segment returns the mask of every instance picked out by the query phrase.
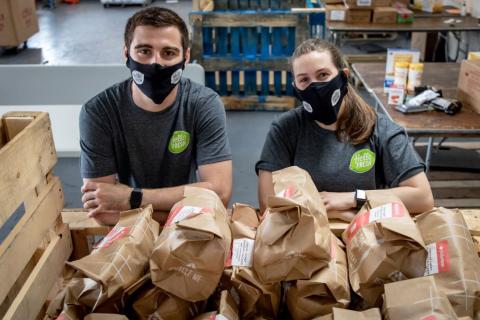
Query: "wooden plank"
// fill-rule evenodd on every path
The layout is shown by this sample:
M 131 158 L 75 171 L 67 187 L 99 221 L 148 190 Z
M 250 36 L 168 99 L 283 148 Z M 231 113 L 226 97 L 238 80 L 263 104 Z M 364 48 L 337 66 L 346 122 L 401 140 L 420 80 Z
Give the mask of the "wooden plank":
M 23 216 L 5 239 L 0 245 L 0 279 L 2 284 L 0 287 L 0 302 L 4 300 L 10 289 L 34 253 L 39 244 L 52 226 L 59 215 L 64 204 L 63 193 L 59 179 L 56 176 L 39 197 L 39 203 L 37 208 L 28 208 Z
M 24 200 L 25 190 L 31 190 L 43 180 L 56 163 L 56 155 L 49 118 L 47 113 L 6 113 L 3 118 L 14 117 L 19 117 L 23 116 L 28 117 L 34 116 L 36 119 L 4 146 L 0 151 L 0 162 L 2 165 L 0 172 L 0 204 L 0 227 L 21 204 Z
M 214 6 L 215 10 L 228 10 L 228 0 L 215 0 L 214 2 Z
M 95 219 L 88 217 L 88 211 L 81 209 L 63 209 L 61 213 L 62 218 L 63 222 L 69 225 L 69 229 L 73 231 L 78 230 L 86 230 L 88 235 L 106 235 L 111 229 L 111 227 L 101 225 L 97 223 Z
M 0 120 L 0 150 L 7 142 L 6 135 L 5 133 L 3 121 Z
M 10 290 L 6 297 L 3 301 L 0 306 L 0 319 L 3 319 L 9 308 L 15 299 L 25 283 L 29 276 L 33 271 L 38 261 L 38 259 L 34 254 L 23 270 L 20 275 L 16 280 L 15 283 Z
M 429 173 L 428 178 L 430 182 L 434 181 L 443 180 L 480 180 L 480 173 L 471 172 L 453 171 L 435 171 L 433 168 Z
M 475 198 L 480 195 L 480 180 L 437 180 L 430 182 L 433 194 L 435 199 L 456 199 Z
M 204 13 L 190 13 L 190 19 L 195 19 L 201 14 L 203 22 L 203 27 L 293 27 L 297 26 L 299 22 L 299 17 L 303 15 L 288 13 L 244 13 L 240 14 L 233 12 L 224 12 L 220 13 L 214 12 L 208 12 Z
M 467 225 L 470 232 L 473 236 L 480 236 L 480 209 L 461 209 L 462 212 Z
M 60 234 L 53 239 L 50 243 L 20 292 L 5 316 L 3 320 L 18 319 L 35 319 L 47 298 L 50 290 L 57 281 L 63 270 L 65 262 L 71 254 L 72 246 L 69 229 L 65 224 L 60 231 Z
M 480 207 L 480 198 L 475 198 L 473 199 L 436 199 L 435 198 L 434 203 L 436 207 L 440 207 L 440 206 L 448 208 L 476 208 Z
M 32 122 L 33 122 L 34 118 L 35 117 L 5 117 L 1 120 L 4 124 L 5 128 L 5 132 L 7 140 L 8 141 L 12 140 L 12 139 Z
M 278 111 L 282 111 L 289 110 L 295 107 L 296 103 L 296 99 L 293 97 L 284 96 L 284 97 L 269 96 L 265 97 L 261 96 L 226 96 L 221 98 L 225 106 L 225 110 L 255 110 Z
M 236 62 L 240 61 L 240 32 L 239 28 L 230 28 L 231 36 L 230 40 L 231 46 L 231 53 L 232 57 Z M 231 79 L 232 95 L 240 95 L 240 84 L 239 71 L 236 71 L 241 68 L 235 68 L 233 67 L 229 70 L 233 70 L 231 74 Z
M 223 57 L 227 55 L 228 39 L 228 28 L 220 27 L 216 29 L 216 51 L 217 49 L 216 55 L 220 57 Z M 219 91 L 220 95 L 226 95 L 227 93 L 227 84 L 226 73 L 227 72 L 223 71 L 219 73 L 220 80 L 219 78 Z
M 216 57 L 211 57 L 207 58 L 199 59 L 199 63 L 203 66 L 206 71 L 217 71 L 240 70 L 253 69 L 257 70 L 280 71 L 286 71 L 290 69 L 288 62 L 288 57 L 284 57 L 266 58 L 257 57 L 250 59 L 233 59 L 226 57 L 222 58 Z

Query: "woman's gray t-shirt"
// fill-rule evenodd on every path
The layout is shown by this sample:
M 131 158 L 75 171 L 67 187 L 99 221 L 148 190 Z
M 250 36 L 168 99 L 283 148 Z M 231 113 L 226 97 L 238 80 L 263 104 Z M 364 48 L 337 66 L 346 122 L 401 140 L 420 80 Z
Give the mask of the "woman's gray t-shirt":
M 302 108 L 300 107 L 283 114 L 272 124 L 264 145 L 260 159 L 256 165 L 256 171 L 262 170 L 271 172 L 295 165 L 306 170 L 311 176 L 318 190 L 330 192 L 349 192 L 359 189 L 367 190 L 396 187 L 402 181 L 423 171 L 425 166 L 419 160 L 410 144 L 405 130 L 381 114 L 377 114 L 377 121 L 371 137 L 364 143 L 357 145 L 341 142 L 337 138 L 335 132 L 321 128 L 318 124 L 306 117 Z
M 226 131 L 226 118 L 223 104 L 216 92 L 182 77 L 176 99 L 172 106 L 160 112 L 150 112 L 140 108 L 134 103 L 131 92 L 132 79 L 128 79 L 109 88 L 86 103 L 82 108 L 80 115 L 81 177 L 86 178 L 94 178 L 117 174 L 120 183 L 143 188 L 157 188 L 183 185 L 196 181 L 196 171 L 198 166 L 232 159 Z

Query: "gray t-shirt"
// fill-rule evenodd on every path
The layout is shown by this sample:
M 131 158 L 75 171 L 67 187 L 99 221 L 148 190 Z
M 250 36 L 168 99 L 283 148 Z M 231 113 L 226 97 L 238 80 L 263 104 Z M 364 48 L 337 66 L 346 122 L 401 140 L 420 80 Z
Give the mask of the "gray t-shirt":
M 131 90 L 132 79 L 128 79 L 105 90 L 89 101 L 83 106 L 80 115 L 81 173 L 82 178 L 94 178 L 116 174 L 120 182 L 132 186 L 144 188 L 157 188 L 175 186 L 196 182 L 196 171 L 198 166 L 232 159 L 226 131 L 226 117 L 223 105 L 219 97 L 215 92 L 188 79 L 182 78 L 175 102 L 168 108 L 160 112 L 150 112 L 140 108 L 133 101 Z
M 367 190 L 396 187 L 402 181 L 423 171 L 425 167 L 418 159 L 408 140 L 405 130 L 381 114 L 377 114 L 377 121 L 371 137 L 364 143 L 357 145 L 340 142 L 333 131 L 323 129 L 305 115 L 303 109 L 300 107 L 283 114 L 272 124 L 264 145 L 260 159 L 256 165 L 256 170 L 275 171 L 294 165 L 302 168 L 309 172 L 319 191 L 338 192 L 349 192 L 358 189 Z

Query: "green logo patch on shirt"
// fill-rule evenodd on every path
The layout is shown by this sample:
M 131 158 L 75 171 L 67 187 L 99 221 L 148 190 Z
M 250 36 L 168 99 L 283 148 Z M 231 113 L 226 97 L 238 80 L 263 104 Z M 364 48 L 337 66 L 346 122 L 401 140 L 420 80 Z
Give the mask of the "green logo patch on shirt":
M 350 170 L 355 172 L 358 173 L 363 173 L 367 172 L 372 169 L 375 164 L 375 153 L 368 149 L 363 149 L 354 153 L 350 161 L 350 167 L 349 165 Z
M 189 144 L 190 140 L 190 135 L 188 132 L 184 131 L 175 131 L 171 137 L 169 143 L 168 149 L 171 153 L 176 154 L 178 154 L 186 150 Z

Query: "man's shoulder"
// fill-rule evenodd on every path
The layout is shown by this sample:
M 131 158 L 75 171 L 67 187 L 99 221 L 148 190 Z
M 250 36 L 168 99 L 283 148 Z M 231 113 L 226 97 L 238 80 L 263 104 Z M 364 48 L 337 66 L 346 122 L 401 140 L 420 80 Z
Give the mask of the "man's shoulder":
M 101 108 L 103 109 L 117 106 L 119 101 L 126 97 L 128 93 L 128 86 L 131 80 L 127 79 L 117 83 L 105 89 L 93 97 L 89 100 L 83 105 L 83 109 L 90 111 L 97 111 Z
M 211 100 L 217 99 L 219 96 L 214 90 L 187 78 L 182 78 L 181 89 L 180 94 L 184 95 L 188 95 L 189 99 L 186 99 L 191 103 L 198 104 L 201 108 L 203 102 L 204 103 Z

